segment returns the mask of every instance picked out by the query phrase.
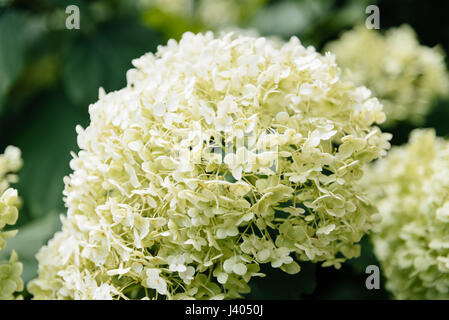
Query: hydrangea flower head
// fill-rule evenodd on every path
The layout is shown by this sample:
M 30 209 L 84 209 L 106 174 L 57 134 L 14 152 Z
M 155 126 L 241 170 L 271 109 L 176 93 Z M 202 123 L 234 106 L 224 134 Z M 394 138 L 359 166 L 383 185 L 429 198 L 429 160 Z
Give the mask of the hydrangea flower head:
M 383 35 L 375 30 L 368 29 L 364 26 L 360 26 L 343 34 L 340 39 L 329 44 L 326 48 L 336 54 L 338 63 L 345 71 L 345 77 L 358 85 L 365 85 L 379 98 L 383 105 L 387 118 L 386 125 L 392 125 L 398 121 L 408 121 L 414 124 L 421 124 L 429 111 L 435 98 L 446 95 L 449 90 L 449 80 L 444 61 L 443 51 L 438 47 L 432 48 L 420 45 L 416 35 L 412 28 L 406 24 L 398 28 L 390 29 Z
M 399 299 L 449 299 L 449 256 L 448 251 L 449 231 L 449 182 L 447 178 L 449 174 L 449 142 L 436 136 L 434 130 L 414 130 L 408 144 L 400 147 L 393 147 L 386 158 L 376 162 L 363 179 L 367 186 L 372 199 L 377 205 L 382 218 L 380 232 L 373 236 L 375 252 L 382 265 L 387 280 L 386 287 Z
M 186 33 L 178 43 L 172 39 L 155 54 L 149 53 L 133 61 L 135 67 L 127 73 L 128 85 L 121 90 L 106 94 L 101 89 L 99 101 L 89 107 L 91 122 L 87 129 L 77 128 L 80 151 L 71 162 L 72 174 L 65 179 L 65 203 L 68 209 L 63 221 L 63 229 L 38 253 L 39 275 L 28 287 L 36 298 L 57 299 L 121 298 L 208 299 L 236 298 L 249 291 L 248 283 L 253 276 L 261 276 L 259 265 L 265 263 L 289 273 L 300 272 L 298 261 L 322 262 L 326 266 L 340 266 L 341 262 L 359 254 L 358 240 L 377 223 L 378 215 L 356 183 L 362 175 L 362 165 L 385 154 L 389 137 L 374 126 L 385 119 L 381 104 L 363 87 L 355 87 L 339 79 L 339 70 L 331 54 L 322 57 L 313 47 L 304 48 L 296 37 L 284 44 L 262 38 L 226 33 L 216 37 L 210 32 L 205 34 Z
M 4 249 L 6 245 L 6 239 L 13 237 L 17 232 L 17 230 L 13 230 L 1 231 L 8 225 L 13 225 L 17 222 L 18 216 L 18 210 L 19 200 L 17 194 L 17 190 L 9 188 L 10 183 L 18 182 L 15 173 L 22 165 L 21 154 L 19 149 L 9 145 L 5 150 L 4 154 L 0 154 L 0 250 Z M 15 298 L 15 292 L 22 291 L 24 286 L 23 281 L 21 277 L 23 266 L 18 260 L 18 255 L 13 251 L 8 261 L 0 261 L 0 300 L 7 300 Z

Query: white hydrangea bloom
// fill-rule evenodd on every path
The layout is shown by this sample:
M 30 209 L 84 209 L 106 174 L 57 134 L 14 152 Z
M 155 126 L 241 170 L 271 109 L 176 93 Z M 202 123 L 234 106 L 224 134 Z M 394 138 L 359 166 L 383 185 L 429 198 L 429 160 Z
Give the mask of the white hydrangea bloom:
M 18 211 L 19 199 L 17 195 L 17 190 L 9 188 L 9 184 L 17 181 L 17 176 L 13 173 L 19 170 L 22 165 L 21 154 L 19 149 L 9 145 L 5 150 L 4 154 L 0 155 L 0 250 L 4 249 L 6 245 L 6 239 L 13 237 L 18 232 L 15 230 L 1 231 L 8 225 L 14 225 L 18 218 Z M 15 297 L 15 292 L 22 291 L 24 285 L 21 277 L 23 266 L 18 260 L 17 254 L 13 251 L 8 261 L 0 261 L 0 300 L 20 298 L 20 296 Z
M 226 33 L 215 39 L 212 33 L 198 34 L 185 33 L 179 44 L 172 39 L 155 54 L 149 53 L 133 61 L 135 69 L 128 71 L 128 87 L 107 94 L 101 89 L 99 101 L 90 106 L 91 124 L 85 129 L 77 128 L 80 151 L 70 163 L 73 173 L 65 179 L 65 202 L 68 209 L 62 230 L 38 253 L 39 275 L 28 287 L 37 299 L 61 299 L 85 297 L 76 295 L 72 288 L 85 288 L 84 275 L 95 278 L 95 289 L 106 283 L 116 289 L 108 291 L 115 298 L 126 297 L 130 298 L 207 299 L 235 298 L 248 291 L 251 277 L 260 276 L 259 263 L 266 263 L 290 273 L 299 272 L 298 260 L 318 262 L 339 267 L 341 262 L 358 254 L 358 240 L 375 225 L 378 216 L 355 182 L 362 176 L 362 165 L 385 154 L 390 136 L 382 133 L 374 124 L 384 121 L 382 107 L 366 88 L 357 88 L 339 79 L 339 70 L 332 55 L 322 56 L 311 47 L 304 48 L 296 37 L 286 43 L 274 42 L 262 38 Z M 65 275 L 74 268 L 80 277 L 68 280 Z
M 19 180 L 15 173 L 20 169 L 22 165 L 21 154 L 20 150 L 16 147 L 12 146 L 7 146 L 3 154 L 0 154 L 0 195 L 8 188 L 11 183 L 15 183 Z
M 400 147 L 393 147 L 386 158 L 377 162 L 367 173 L 363 180 L 368 189 L 368 194 L 377 205 L 382 217 L 380 232 L 373 237 L 375 252 L 380 261 L 387 280 L 386 287 L 399 299 L 449 299 L 449 293 L 449 192 L 449 142 L 436 136 L 434 130 L 413 130 L 408 144 Z
M 340 39 L 329 44 L 326 49 L 336 54 L 338 64 L 345 70 L 345 77 L 358 85 L 365 85 L 378 97 L 383 105 L 387 118 L 386 125 L 391 125 L 398 121 L 408 121 L 415 125 L 423 122 L 424 118 L 431 108 L 433 100 L 440 96 L 446 96 L 449 90 L 449 80 L 445 65 L 443 52 L 439 47 L 431 48 L 420 45 L 416 35 L 412 28 L 406 24 L 398 28 L 389 29 L 384 36 L 375 30 L 368 29 L 364 26 L 360 26 L 343 34 Z

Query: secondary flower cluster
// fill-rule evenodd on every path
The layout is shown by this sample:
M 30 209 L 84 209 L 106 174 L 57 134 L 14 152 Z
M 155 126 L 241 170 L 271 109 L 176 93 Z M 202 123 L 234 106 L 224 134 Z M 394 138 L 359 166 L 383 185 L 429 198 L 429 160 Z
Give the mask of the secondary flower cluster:
M 345 77 L 358 85 L 365 85 L 380 99 L 387 117 L 386 125 L 391 125 L 398 121 L 408 121 L 414 124 L 421 124 L 429 110 L 434 99 L 439 96 L 446 96 L 449 89 L 449 81 L 444 61 L 443 51 L 438 48 L 431 48 L 420 45 L 412 28 L 406 25 L 388 30 L 384 36 L 377 31 L 368 29 L 364 26 L 360 26 L 343 34 L 340 39 L 329 44 L 326 48 L 336 54 L 338 63 L 345 71 Z
M 0 250 L 4 249 L 6 245 L 6 239 L 13 237 L 17 232 L 17 230 L 2 231 L 6 225 L 14 225 L 18 217 L 18 211 L 17 207 L 19 200 L 15 189 L 9 188 L 9 184 L 17 181 L 17 176 L 13 173 L 19 170 L 22 164 L 20 151 L 17 147 L 8 146 L 5 151 L 4 154 L 0 155 Z M 18 291 L 22 291 L 24 284 L 21 278 L 22 270 L 22 265 L 18 260 L 17 254 L 13 250 L 9 261 L 0 261 L 0 300 L 5 300 L 14 299 L 14 293 Z
M 326 266 L 338 267 L 345 260 L 359 255 L 358 240 L 377 224 L 379 216 L 358 187 L 363 165 L 384 155 L 389 147 L 390 134 L 384 134 L 374 125 L 386 119 L 380 104 L 365 87 L 356 87 L 339 79 L 339 70 L 331 54 L 321 55 L 312 47 L 304 48 L 296 37 L 286 43 L 274 42 L 267 39 L 228 33 L 215 38 L 211 32 L 204 34 L 185 33 L 179 43 L 171 40 L 154 54 L 149 53 L 133 61 L 134 67 L 127 74 L 128 86 L 107 95 L 101 88 L 99 101 L 89 107 L 91 122 L 87 129 L 77 128 L 80 151 L 70 163 L 73 173 L 65 179 L 65 203 L 68 209 L 61 231 L 38 253 L 39 275 L 28 287 L 37 299 L 92 299 L 123 298 L 212 299 L 235 298 L 249 291 L 248 283 L 253 276 L 262 276 L 258 264 L 268 264 L 289 273 L 300 272 L 299 260 L 321 262 Z
M 429 129 L 412 131 L 409 144 L 399 147 L 393 147 L 386 158 L 377 162 L 364 178 L 372 199 L 377 205 L 382 218 L 381 231 L 373 236 L 375 252 L 381 263 L 387 280 L 386 287 L 399 299 L 449 299 L 449 293 L 449 179 L 449 142 L 435 136 L 435 132 Z

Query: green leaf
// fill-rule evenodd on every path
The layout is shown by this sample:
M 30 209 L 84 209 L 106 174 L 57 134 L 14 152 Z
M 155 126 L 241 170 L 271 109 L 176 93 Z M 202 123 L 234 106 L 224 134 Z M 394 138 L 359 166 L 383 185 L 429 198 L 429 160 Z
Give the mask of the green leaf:
M 39 100 L 35 101 L 34 109 L 29 110 L 20 118 L 15 120 L 22 125 L 12 133 L 12 143 L 21 149 L 24 164 L 19 173 L 19 181 L 17 188 L 25 206 L 20 210 L 19 223 L 23 223 L 27 220 L 45 215 L 52 211 L 63 212 L 64 208 L 62 199 L 63 177 L 70 172 L 69 162 L 71 158 L 70 151 L 77 151 L 75 128 L 77 124 L 85 125 L 87 121 L 87 112 L 83 113 L 68 102 L 66 97 L 56 93 L 50 96 L 44 97 Z
M 64 66 L 63 71 L 63 83 L 66 91 L 73 104 L 85 108 L 98 99 L 98 90 L 101 85 L 107 92 L 120 89 L 126 85 L 126 71 L 132 67 L 131 61 L 147 52 L 154 51 L 160 39 L 150 30 L 143 27 L 132 20 L 124 20 L 99 26 L 97 33 L 88 37 L 80 36 L 68 44 L 63 51 Z
M 23 17 L 13 10 L 11 10 L 0 16 L 0 112 L 2 110 L 6 94 L 20 75 L 23 69 L 25 56 L 24 29 L 23 27 L 24 21 Z
M 85 108 L 97 98 L 98 93 L 98 89 L 102 84 L 102 71 L 103 67 L 101 58 L 95 50 L 90 48 L 88 44 L 83 42 L 78 43 L 73 43 L 71 48 L 67 51 L 71 51 L 64 60 L 66 61 L 63 71 L 63 79 L 66 91 L 72 102 Z

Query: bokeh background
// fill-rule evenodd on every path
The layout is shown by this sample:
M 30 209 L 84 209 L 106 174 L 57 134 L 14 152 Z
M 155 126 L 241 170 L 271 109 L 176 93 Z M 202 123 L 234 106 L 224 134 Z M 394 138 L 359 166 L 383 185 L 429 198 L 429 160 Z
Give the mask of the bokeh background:
M 344 31 L 364 22 L 367 16 L 364 9 L 372 3 L 380 8 L 380 28 L 384 30 L 407 23 L 412 26 L 422 44 L 429 46 L 441 45 L 445 52 L 449 52 L 449 2 L 397 0 L 393 1 L 297 0 L 140 0 L 83 1 L 67 0 L 0 0 L 0 151 L 10 144 L 21 148 L 24 164 L 19 175 L 19 183 L 15 185 L 22 200 L 18 224 L 19 234 L 8 242 L 8 247 L 0 255 L 0 259 L 7 257 L 11 248 L 15 248 L 24 264 L 23 277 L 26 283 L 36 275 L 37 263 L 34 256 L 38 250 L 60 228 L 59 215 L 64 213 L 63 196 L 63 177 L 69 173 L 70 151 L 77 152 L 75 125 L 79 124 L 85 127 L 89 124 L 88 106 L 97 100 L 99 86 L 104 87 L 107 92 L 125 86 L 125 73 L 131 66 L 131 60 L 166 43 L 169 38 L 179 39 L 183 32 L 228 29 L 237 27 L 254 30 L 262 35 L 286 38 L 297 35 L 305 45 L 313 45 L 320 51 L 326 43 L 337 38 Z M 389 293 L 383 289 L 383 279 L 379 290 L 368 290 L 365 286 L 365 266 L 378 263 L 373 254 L 369 239 L 363 238 L 361 257 L 347 262 L 340 270 L 326 268 L 310 263 L 302 263 L 302 272 L 293 276 L 270 269 L 266 278 L 252 280 L 250 299 L 390 299 Z M 434 127 L 439 136 L 449 136 L 449 100 L 438 100 L 421 127 Z M 66 30 L 65 23 L 67 16 L 65 10 L 68 5 L 77 5 L 80 9 L 80 29 Z M 388 130 L 393 133 L 392 144 L 401 144 L 407 141 L 411 126 L 406 123 L 400 123 Z

